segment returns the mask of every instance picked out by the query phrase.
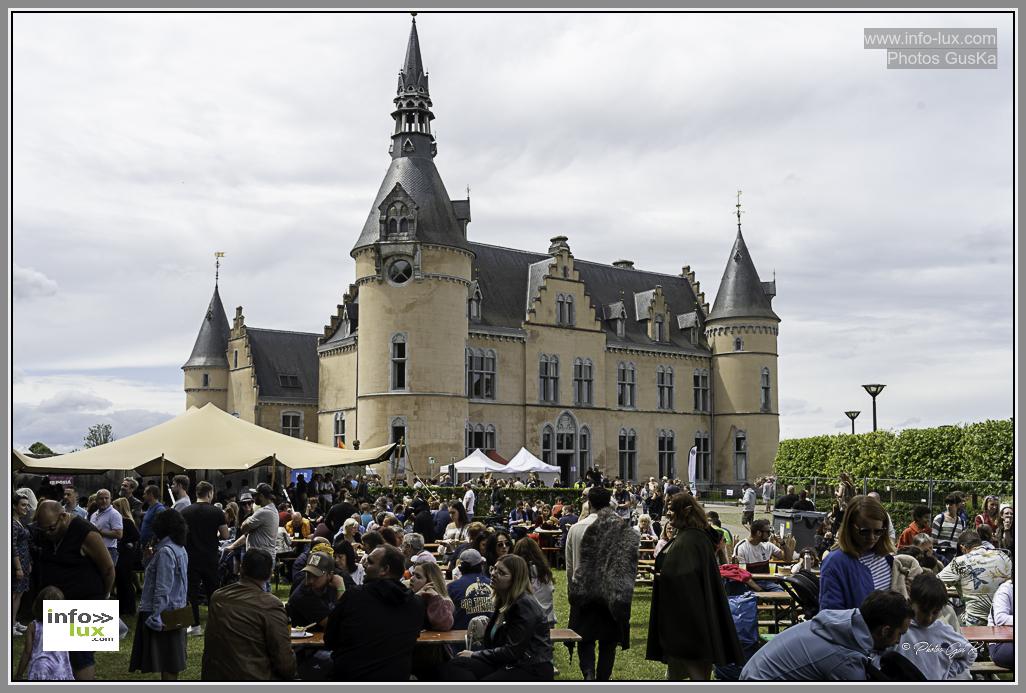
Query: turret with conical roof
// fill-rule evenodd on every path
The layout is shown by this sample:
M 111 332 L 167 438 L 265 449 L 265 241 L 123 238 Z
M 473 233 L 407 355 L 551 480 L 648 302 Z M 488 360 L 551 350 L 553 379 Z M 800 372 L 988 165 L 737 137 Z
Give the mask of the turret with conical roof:
M 705 322 L 705 333 L 712 352 L 713 447 L 715 478 L 722 483 L 739 483 L 772 473 L 779 439 L 779 416 L 777 382 L 777 338 L 780 319 L 771 307 L 771 299 L 775 294 L 775 281 L 762 283 L 738 225 L 738 231 L 712 309 Z
M 185 373 L 186 408 L 193 406 L 202 407 L 210 401 L 223 410 L 227 410 L 227 394 L 229 362 L 227 356 L 227 349 L 230 329 L 216 283 L 215 289 L 202 323 L 190 358 L 182 368 Z

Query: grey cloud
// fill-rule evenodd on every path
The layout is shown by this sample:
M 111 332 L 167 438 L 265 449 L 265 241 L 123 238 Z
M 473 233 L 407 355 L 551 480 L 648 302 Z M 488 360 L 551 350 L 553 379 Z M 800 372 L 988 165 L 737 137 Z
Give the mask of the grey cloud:
M 35 408 L 36 411 L 49 415 L 56 415 L 73 412 L 92 411 L 102 411 L 108 409 L 113 405 L 111 401 L 90 393 L 74 390 L 65 390 L 59 392 L 52 397 L 39 403 Z
M 15 404 L 12 412 L 15 447 L 26 446 L 38 441 L 42 441 L 57 452 L 68 452 L 76 448 L 81 448 L 89 427 L 98 424 L 111 424 L 118 438 L 123 438 L 147 429 L 173 418 L 172 414 L 139 409 L 118 410 L 102 414 L 95 414 L 82 411 L 54 412 L 27 405 Z
M 921 418 L 917 417 L 912 417 L 898 424 L 897 428 L 909 427 L 921 423 Z
M 57 291 L 57 283 L 42 273 L 30 268 L 24 268 L 14 263 L 12 269 L 13 296 L 15 300 L 28 300 L 38 298 L 43 298 L 56 295 Z
M 25 373 L 23 369 L 15 365 L 12 369 L 12 384 L 17 385 L 21 384 L 25 382 Z
M 824 411 L 821 406 L 813 409 L 810 403 L 804 400 L 792 398 L 780 398 L 780 415 L 790 417 L 820 414 Z

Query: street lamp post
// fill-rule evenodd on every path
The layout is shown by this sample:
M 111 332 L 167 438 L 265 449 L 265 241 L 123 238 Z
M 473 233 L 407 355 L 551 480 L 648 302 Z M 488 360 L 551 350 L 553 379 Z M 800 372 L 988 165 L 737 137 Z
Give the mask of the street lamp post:
M 851 421 L 852 427 L 852 434 L 855 435 L 855 420 L 861 412 L 859 411 L 846 411 L 845 413 Z
M 873 403 L 873 431 L 876 432 L 877 428 L 876 402 L 876 398 L 886 386 L 882 384 L 866 384 L 868 385 L 863 385 L 864 389 L 871 395 Z

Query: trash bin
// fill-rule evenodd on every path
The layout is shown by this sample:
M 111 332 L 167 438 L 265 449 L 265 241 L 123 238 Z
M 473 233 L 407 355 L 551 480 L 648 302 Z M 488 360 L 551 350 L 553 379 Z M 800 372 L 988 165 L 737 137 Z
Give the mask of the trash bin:
M 805 548 L 814 547 L 815 543 L 815 536 L 821 524 L 826 520 L 828 513 L 811 511 L 773 510 L 773 532 L 779 536 L 782 526 L 784 530 L 784 536 L 793 536 L 796 542 L 795 549 L 796 554 Z

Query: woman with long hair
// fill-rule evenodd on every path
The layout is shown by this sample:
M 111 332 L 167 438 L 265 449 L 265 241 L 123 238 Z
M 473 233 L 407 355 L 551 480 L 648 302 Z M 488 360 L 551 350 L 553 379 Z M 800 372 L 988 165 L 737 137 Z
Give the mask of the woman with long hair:
M 448 594 L 445 577 L 440 568 L 434 562 L 424 562 L 413 565 L 409 587 L 423 602 L 425 609 L 423 629 L 435 631 L 449 631 L 453 625 L 454 605 Z M 444 676 L 443 666 L 453 655 L 448 645 L 437 644 L 415 647 L 411 672 L 419 680 L 443 680 Z
M 530 538 L 526 537 L 516 542 L 513 548 L 513 554 L 522 558 L 527 562 L 533 591 L 546 616 L 550 629 L 554 626 L 557 621 L 554 605 L 554 583 L 552 571 L 539 545 Z
M 656 544 L 653 553 L 653 558 L 657 557 L 660 553 L 672 540 L 676 532 L 676 528 L 670 522 L 666 522 L 658 542 Z
M 451 660 L 447 668 L 447 677 L 453 681 L 519 681 L 528 682 L 553 680 L 552 648 L 546 616 L 533 593 L 528 565 L 524 559 L 515 555 L 505 555 L 499 559 L 491 572 L 491 583 L 494 605 L 494 610 L 485 629 L 483 649 L 478 651 L 464 650 Z
M 981 524 L 985 524 L 989 526 L 992 532 L 996 532 L 1000 519 L 1000 500 L 998 496 L 994 495 L 990 495 L 985 498 L 983 508 L 983 512 L 976 516 L 974 523 L 975 528 L 979 528 Z
M 648 513 L 651 517 L 653 522 L 659 522 L 662 516 L 664 509 L 664 498 L 662 486 L 656 482 L 653 492 L 653 495 L 648 504 Z
M 702 505 L 690 494 L 680 493 L 672 496 L 667 509 L 668 527 L 672 526 L 676 533 L 657 558 L 656 566 L 657 578 L 653 585 L 646 659 L 666 663 L 668 680 L 709 681 L 713 666 L 745 661 L 745 656 L 737 634 L 715 555 L 717 547 L 723 536 L 715 527 L 711 526 Z M 681 628 L 680 623 L 688 623 L 687 628 Z
M 994 533 L 995 547 L 1006 550 L 1014 556 L 1014 511 L 1011 505 L 1005 505 L 1001 507 L 999 517 L 1000 521 L 997 529 Z
M 239 512 L 239 508 L 237 502 L 228 502 L 226 505 L 224 510 L 226 519 L 226 523 L 229 528 L 229 543 L 233 542 L 236 538 L 235 531 L 236 533 L 237 520 Z
M 439 556 L 443 557 L 453 552 L 457 546 L 468 542 L 468 527 L 470 520 L 462 501 L 455 501 L 449 505 L 449 513 L 451 521 L 447 527 L 444 536 L 439 542 Z
M 485 544 L 483 555 L 489 568 L 494 567 L 497 563 L 498 559 L 510 553 L 513 547 L 513 543 L 510 535 L 507 530 L 501 528 L 490 534 Z
M 872 497 L 859 495 L 849 501 L 836 537 L 837 549 L 831 551 L 822 562 L 820 578 L 820 610 L 858 608 L 869 593 L 875 590 L 889 590 L 891 583 L 894 546 L 888 534 L 888 515 L 882 504 Z
M 12 561 L 13 565 L 12 588 L 12 636 L 17 637 L 22 636 L 27 627 L 18 624 L 17 617 L 23 595 L 30 590 L 30 575 L 31 568 L 29 542 L 30 538 L 30 531 L 19 521 L 29 513 L 29 501 L 26 496 L 15 493 L 12 497 Z
M 123 532 L 121 538 L 117 542 L 118 554 L 127 558 L 119 560 L 115 567 L 115 577 L 114 584 L 119 602 L 119 614 L 123 616 L 136 613 L 135 599 L 136 593 L 133 581 L 133 561 L 129 558 L 134 555 L 137 544 L 140 538 L 140 534 L 131 515 L 131 505 L 126 498 L 119 497 L 113 501 L 112 505 L 122 517 Z
M 180 513 L 172 508 L 157 515 L 151 524 L 157 544 L 154 555 L 147 566 L 128 671 L 147 673 L 161 671 L 161 680 L 173 681 L 178 679 L 178 674 L 186 668 L 186 627 L 163 631 L 162 613 L 186 607 L 188 557 L 184 548 L 188 527 Z
M 389 527 L 384 527 L 377 531 L 383 537 L 386 543 L 397 548 L 401 547 L 395 531 L 390 525 Z
M 28 512 L 20 521 L 27 527 L 33 520 L 36 508 L 37 508 L 38 502 L 34 493 L 29 487 L 23 487 L 16 490 L 15 493 L 26 497 L 29 503 L 29 507 Z

